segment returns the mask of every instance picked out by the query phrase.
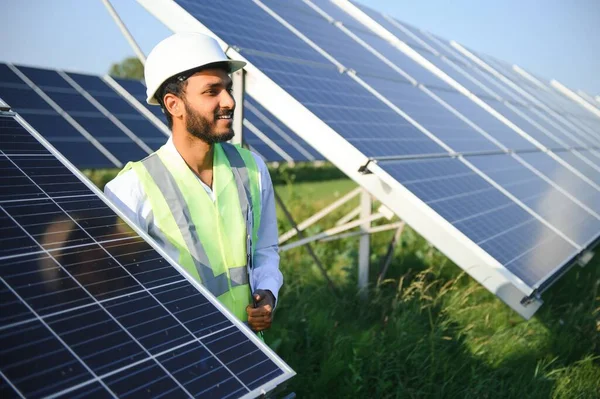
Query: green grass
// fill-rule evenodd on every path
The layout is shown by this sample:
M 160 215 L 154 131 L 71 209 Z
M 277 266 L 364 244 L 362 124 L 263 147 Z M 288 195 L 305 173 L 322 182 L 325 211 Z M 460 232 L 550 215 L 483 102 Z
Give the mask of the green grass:
M 545 303 L 531 321 L 526 321 L 479 285 L 408 227 L 404 232 L 386 279 L 379 287 L 371 285 L 367 299 L 362 299 L 356 289 L 357 239 L 353 238 L 317 244 L 313 247 L 340 291 L 337 296 L 330 291 L 304 248 L 298 248 L 282 253 L 281 267 L 285 277 L 273 328 L 266 335 L 266 340 L 298 374 L 288 387 L 300 397 L 367 398 L 600 398 L 600 256 L 596 256 L 585 268 L 575 267 L 543 296 Z M 346 180 L 275 187 L 298 222 L 353 188 L 355 184 Z M 375 281 L 392 231 L 371 236 L 371 281 Z M 337 219 L 357 205 L 355 201 L 327 218 L 321 226 L 331 227 Z M 280 233 L 290 227 L 278 211 Z M 324 228 L 315 226 L 308 230 L 312 235 Z

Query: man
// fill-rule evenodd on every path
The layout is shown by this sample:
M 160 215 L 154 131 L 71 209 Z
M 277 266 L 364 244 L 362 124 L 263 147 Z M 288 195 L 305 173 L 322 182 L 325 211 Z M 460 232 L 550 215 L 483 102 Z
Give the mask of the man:
M 157 241 L 167 254 L 215 295 L 231 312 L 257 332 L 271 327 L 272 313 L 283 278 L 278 267 L 279 261 L 273 187 L 265 163 L 252 152 L 224 143 L 233 137 L 232 120 L 235 104 L 231 91 L 232 82 L 228 74 L 243 67 L 245 62 L 228 60 L 215 39 L 197 33 L 177 33 L 159 43 L 150 53 L 145 64 L 145 77 L 148 104 L 161 106 L 173 135 L 162 148 L 143 160 L 128 164 L 117 177 L 106 185 L 105 194 L 135 223 Z

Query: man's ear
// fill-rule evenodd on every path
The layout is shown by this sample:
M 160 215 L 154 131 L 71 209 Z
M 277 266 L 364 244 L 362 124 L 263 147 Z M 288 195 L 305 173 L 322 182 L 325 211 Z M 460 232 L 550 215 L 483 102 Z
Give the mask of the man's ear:
M 182 117 L 184 110 L 183 112 L 182 100 L 178 97 L 171 93 L 169 93 L 164 96 L 163 101 L 165 107 L 168 112 L 174 117 Z

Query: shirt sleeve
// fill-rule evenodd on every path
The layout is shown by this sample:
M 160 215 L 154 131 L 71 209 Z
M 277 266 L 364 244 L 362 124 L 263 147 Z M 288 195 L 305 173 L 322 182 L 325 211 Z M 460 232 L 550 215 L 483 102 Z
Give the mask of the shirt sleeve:
M 105 185 L 104 192 L 105 196 L 132 222 L 145 232 L 148 232 L 148 219 L 151 212 L 151 208 L 146 200 L 146 195 L 136 174 L 132 169 L 128 171 L 112 180 Z
M 261 219 L 254 256 L 254 267 L 252 275 L 252 286 L 256 289 L 268 290 L 272 292 L 277 302 L 279 290 L 283 284 L 283 276 L 279 269 L 278 232 L 274 198 L 274 191 L 271 179 L 265 163 L 260 157 L 253 153 L 255 159 L 259 170 L 260 177 L 261 201 Z

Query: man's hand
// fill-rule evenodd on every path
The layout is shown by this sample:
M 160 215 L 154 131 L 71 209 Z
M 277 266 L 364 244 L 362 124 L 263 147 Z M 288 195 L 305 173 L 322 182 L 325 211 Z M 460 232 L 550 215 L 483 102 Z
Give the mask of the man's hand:
M 262 331 L 270 328 L 272 321 L 272 314 L 275 303 L 274 295 L 268 290 L 257 290 L 252 294 L 253 300 L 253 304 L 248 305 L 246 309 L 248 316 L 248 323 L 251 329 L 256 332 Z

